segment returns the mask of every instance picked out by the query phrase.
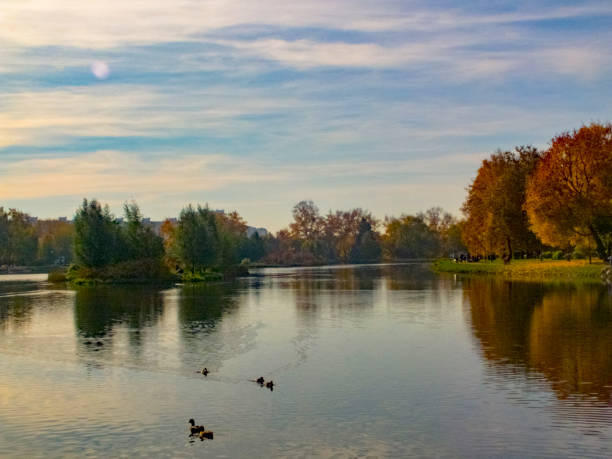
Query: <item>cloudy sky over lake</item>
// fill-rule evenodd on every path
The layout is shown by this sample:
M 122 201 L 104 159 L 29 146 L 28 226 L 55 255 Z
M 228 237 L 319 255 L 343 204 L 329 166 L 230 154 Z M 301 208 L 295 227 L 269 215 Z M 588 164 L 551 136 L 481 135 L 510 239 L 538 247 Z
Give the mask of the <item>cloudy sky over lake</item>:
M 313 199 L 322 210 L 363 206 L 381 217 L 440 205 L 456 215 L 481 159 L 496 150 L 529 143 L 544 148 L 553 135 L 592 121 L 612 120 L 612 1 L 464 1 L 340 1 L 60 0 L 3 0 L 0 9 L 0 206 L 15 207 L 39 217 L 71 216 L 83 197 L 99 198 L 117 212 L 124 201 L 136 199 L 145 214 L 156 219 L 177 215 L 184 203 L 209 203 L 212 208 L 237 209 L 251 224 L 276 230 L 290 222 L 292 206 L 301 199 Z

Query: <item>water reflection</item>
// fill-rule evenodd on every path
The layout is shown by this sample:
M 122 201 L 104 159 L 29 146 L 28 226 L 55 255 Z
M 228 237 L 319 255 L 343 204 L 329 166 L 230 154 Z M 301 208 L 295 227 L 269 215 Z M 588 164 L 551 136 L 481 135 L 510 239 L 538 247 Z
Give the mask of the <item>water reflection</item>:
M 75 305 L 74 309 L 76 327 L 79 334 L 84 337 L 102 337 L 106 335 L 112 335 L 113 327 L 121 324 L 133 329 L 138 329 L 155 324 L 163 312 L 163 297 L 159 288 L 147 286 L 115 286 L 82 287 L 76 290 Z
M 210 333 L 215 327 L 224 314 L 230 314 L 237 306 L 237 300 L 234 294 L 236 287 L 231 284 L 215 284 L 211 285 L 197 284 L 183 286 L 180 290 L 179 303 L 179 319 L 182 326 L 183 333 L 187 335 L 197 334 L 201 332 Z
M 20 282 L 15 281 L 5 282 L 0 281 L 0 328 L 7 332 L 11 330 L 26 329 L 31 325 L 34 312 L 47 311 L 64 303 L 68 292 L 57 286 L 50 286 L 44 285 L 39 282 L 34 282 L 30 281 Z
M 192 456 L 329 456 L 526 457 L 607 457 L 612 439 L 611 366 L 612 322 L 610 296 L 599 286 L 548 285 L 436 276 L 423 265 L 378 266 L 299 269 L 271 269 L 233 284 L 175 286 L 167 289 L 147 286 L 103 286 L 54 291 L 46 282 L 0 286 L 0 366 L 10 370 L 0 372 L 0 456 L 42 456 L 52 446 L 57 455 L 82 456 L 86 447 L 93 456 Z M 215 441 L 191 446 L 185 439 L 185 420 L 192 416 L 215 429 Z M 260 389 L 249 380 L 261 375 L 276 382 L 273 393 Z M 204 366 L 211 370 L 207 378 L 195 371 Z
M 469 307 L 469 319 L 475 336 L 485 358 L 504 375 L 522 369 L 528 375 L 532 372 L 543 375 L 550 384 L 557 398 L 563 400 L 577 396 L 584 399 L 612 405 L 612 297 L 602 284 L 576 284 L 556 285 L 536 283 L 523 283 L 483 278 L 471 278 L 464 281 L 464 297 Z

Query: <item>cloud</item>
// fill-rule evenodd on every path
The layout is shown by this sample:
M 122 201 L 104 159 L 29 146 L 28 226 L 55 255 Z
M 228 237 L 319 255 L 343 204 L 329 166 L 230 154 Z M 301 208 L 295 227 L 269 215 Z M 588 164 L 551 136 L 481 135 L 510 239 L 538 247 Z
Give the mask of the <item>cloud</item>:
M 134 190 L 143 193 L 168 193 L 180 188 L 181 192 L 203 191 L 217 188 L 235 183 L 251 183 L 255 180 L 273 179 L 265 171 L 251 172 L 237 160 L 218 155 L 184 155 L 180 157 L 168 157 L 152 161 L 137 155 L 131 155 L 116 151 L 100 151 L 67 157 L 27 159 L 4 164 L 0 169 L 1 182 L 0 187 L 0 199 L 22 199 L 69 195 L 88 196 L 99 194 L 129 194 Z
M 171 194 L 179 190 L 183 193 L 222 189 L 233 185 L 306 183 L 323 179 L 360 178 L 377 176 L 386 177 L 435 171 L 442 174 L 445 169 L 467 162 L 477 164 L 481 154 L 469 154 L 447 155 L 439 158 L 409 159 L 402 161 L 368 161 L 349 163 L 342 161 L 331 161 L 321 164 L 277 164 L 267 161 L 248 162 L 220 154 L 182 154 L 151 159 L 145 156 L 117 151 L 98 151 L 76 155 L 50 158 L 35 158 L 4 162 L 0 169 L 0 199 L 24 199 L 64 195 L 90 196 L 100 192 L 107 194 L 130 194 L 134 189 L 141 193 Z
M 426 7 L 415 1 L 408 5 L 396 1 L 371 2 L 363 0 L 339 0 L 331 3 L 323 0 L 304 0 L 299 2 L 235 0 L 177 0 L 170 2 L 163 0 L 103 0 L 83 2 L 75 0 L 32 0 L 25 2 L 5 2 L 0 20 L 0 41 L 21 46 L 66 46 L 86 48 L 104 48 L 128 45 L 196 40 L 197 36 L 226 28 L 249 25 L 289 28 L 317 27 L 340 30 L 354 30 L 368 32 L 397 31 L 438 31 L 455 28 L 516 23 L 588 16 L 599 16 L 612 13 L 610 4 L 592 3 L 571 7 L 544 5 L 540 8 L 526 7 L 518 11 L 483 14 L 468 13 L 460 9 L 436 9 L 429 3 Z

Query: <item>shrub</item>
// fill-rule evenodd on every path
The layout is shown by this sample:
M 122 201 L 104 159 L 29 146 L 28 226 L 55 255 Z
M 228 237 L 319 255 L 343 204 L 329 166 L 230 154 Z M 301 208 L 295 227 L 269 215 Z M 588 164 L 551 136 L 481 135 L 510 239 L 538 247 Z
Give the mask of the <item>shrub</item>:
M 542 253 L 542 258 L 545 259 L 552 259 L 553 257 L 553 252 L 551 251 L 546 251 Z
M 554 260 L 562 260 L 563 258 L 563 251 L 555 251 L 554 253 L 553 251 L 552 258 Z
M 586 256 L 583 252 L 576 248 L 572 254 L 572 258 L 575 259 L 585 259 L 586 257 Z
M 48 273 L 48 281 L 51 282 L 57 283 L 66 282 L 67 278 L 66 274 L 67 273 L 62 270 L 54 270 Z
M 223 281 L 223 274 L 216 272 L 197 272 L 193 273 L 189 272 L 185 272 L 182 276 L 182 282 L 206 282 Z
M 71 282 L 79 284 L 84 282 L 87 283 L 94 281 L 114 283 L 135 282 L 168 281 L 174 278 L 167 267 L 160 260 L 152 258 L 131 260 L 99 268 L 89 268 L 76 265 L 71 265 L 68 270 L 67 277 Z

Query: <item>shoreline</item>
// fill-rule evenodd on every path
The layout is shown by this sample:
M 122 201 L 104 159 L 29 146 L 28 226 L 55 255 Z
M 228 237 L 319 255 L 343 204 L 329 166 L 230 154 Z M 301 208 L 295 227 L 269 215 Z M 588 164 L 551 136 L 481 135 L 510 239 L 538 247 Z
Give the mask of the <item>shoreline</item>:
M 493 262 L 484 261 L 469 263 L 458 263 L 444 258 L 433 262 L 431 266 L 433 271 L 437 273 L 496 276 L 507 279 L 524 280 L 559 280 L 582 281 L 601 281 L 602 270 L 610 265 L 598 260 L 591 263 L 586 260 L 541 260 L 537 259 L 515 260 L 505 266 L 499 259 Z

